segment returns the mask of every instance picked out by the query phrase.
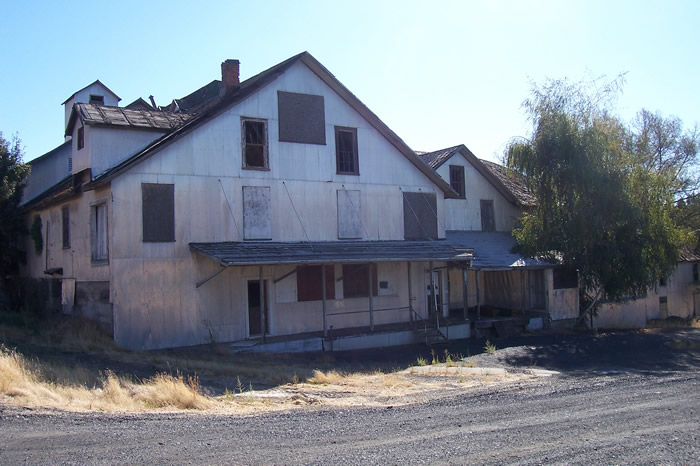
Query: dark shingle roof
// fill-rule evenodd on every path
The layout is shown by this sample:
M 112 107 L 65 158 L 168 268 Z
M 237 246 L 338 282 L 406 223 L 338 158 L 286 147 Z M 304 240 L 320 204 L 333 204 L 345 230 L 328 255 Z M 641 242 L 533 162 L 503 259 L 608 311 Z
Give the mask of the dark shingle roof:
M 451 157 L 462 145 L 459 145 L 431 152 L 416 152 L 423 161 L 425 163 L 435 170 Z
M 127 108 L 83 103 L 75 103 L 66 130 L 66 135 L 71 135 L 75 122 L 79 117 L 85 125 L 105 125 L 121 127 L 130 127 L 170 131 L 179 127 L 192 118 L 192 115 L 184 113 L 173 113 L 153 110 L 131 109 Z
M 337 241 L 315 242 L 237 242 L 189 243 L 192 249 L 214 260 L 222 266 L 292 264 L 354 263 L 412 261 L 469 261 L 472 257 L 471 249 L 444 240 L 436 241 Z
M 535 198 L 527 186 L 523 176 L 503 166 L 490 161 L 481 159 L 480 162 L 485 165 L 518 200 L 520 204 L 526 207 L 533 207 L 536 203 Z

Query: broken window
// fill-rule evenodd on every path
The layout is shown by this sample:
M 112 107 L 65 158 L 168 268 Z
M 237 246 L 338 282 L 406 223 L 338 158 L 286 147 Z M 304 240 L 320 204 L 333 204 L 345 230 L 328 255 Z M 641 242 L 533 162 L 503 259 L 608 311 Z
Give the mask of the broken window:
M 68 205 L 62 207 L 62 246 L 64 250 L 70 248 L 70 209 Z
M 438 239 L 436 197 L 436 193 L 403 192 L 404 234 L 406 240 Z
M 268 240 L 272 238 L 271 229 L 271 210 L 270 187 L 265 187 L 243 186 L 243 206 L 244 228 L 244 239 L 251 240 Z
M 77 150 L 80 150 L 84 148 L 84 127 L 82 126 L 77 129 Z
M 359 175 L 358 153 L 357 142 L 357 128 L 335 127 L 336 159 L 337 174 Z
M 323 96 L 278 91 L 279 141 L 290 142 L 326 145 L 324 100 Z
M 268 169 L 267 121 L 266 120 L 242 118 L 242 154 L 243 168 Z
M 175 242 L 174 209 L 174 184 L 164 184 L 142 183 L 142 212 L 143 242 Z
M 98 95 L 90 94 L 89 99 L 89 103 L 91 104 L 95 104 L 104 105 L 104 96 L 100 95 Z
M 464 166 L 449 165 L 450 186 L 456 191 L 461 199 L 465 199 L 465 183 Z
M 91 226 L 90 230 L 91 234 L 91 260 L 94 265 L 108 264 L 108 224 L 107 205 L 106 201 L 100 201 L 91 206 Z
M 494 213 L 493 200 L 480 200 L 481 219 L 482 231 L 495 231 L 495 222 Z
M 361 218 L 361 199 L 359 190 L 343 190 L 337 190 L 338 237 L 340 239 L 361 239 L 363 230 Z
M 369 297 L 369 275 L 371 266 L 372 282 L 372 296 L 378 296 L 377 268 L 376 264 L 345 264 L 342 266 L 343 270 L 342 282 L 343 280 L 343 295 L 345 299 L 352 298 Z
M 299 302 L 306 301 L 317 301 L 323 299 L 322 290 L 322 268 L 325 273 L 326 299 L 335 299 L 335 281 L 334 268 L 331 264 L 324 267 L 315 265 L 313 266 L 301 266 L 297 268 L 296 277 L 297 275 L 297 299 Z

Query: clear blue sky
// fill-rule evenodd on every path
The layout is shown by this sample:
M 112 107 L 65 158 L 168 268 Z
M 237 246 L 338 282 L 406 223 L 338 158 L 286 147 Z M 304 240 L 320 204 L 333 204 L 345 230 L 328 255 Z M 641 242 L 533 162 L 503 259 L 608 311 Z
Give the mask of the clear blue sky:
M 17 132 L 23 142 L 27 161 L 44 153 L 63 142 L 63 101 L 74 92 L 98 78 L 122 98 L 123 105 L 152 93 L 160 105 L 182 96 L 220 76 L 220 63 L 227 58 L 240 59 L 242 80 L 307 49 L 415 150 L 433 150 L 464 142 L 478 157 L 498 160 L 511 137 L 526 135 L 529 127 L 519 104 L 528 96 L 531 81 L 540 82 L 546 78 L 582 78 L 605 75 L 611 78 L 626 71 L 626 84 L 616 109 L 627 120 L 642 108 L 680 117 L 688 128 L 700 120 L 700 102 L 700 2 L 694 1 L 439 1 L 224 1 L 219 2 L 135 1 L 103 2 L 3 1 L 0 34 L 0 55 L 5 69 L 0 74 L 0 129 L 6 137 Z

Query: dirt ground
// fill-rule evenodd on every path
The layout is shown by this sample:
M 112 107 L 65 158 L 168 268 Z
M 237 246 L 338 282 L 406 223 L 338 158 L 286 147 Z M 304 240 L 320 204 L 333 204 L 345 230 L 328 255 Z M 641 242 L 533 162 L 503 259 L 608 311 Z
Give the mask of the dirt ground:
M 531 336 L 492 341 L 496 348 L 491 355 L 483 351 L 484 341 L 463 341 L 449 346 L 448 353 L 466 355 L 464 360 L 416 367 L 416 351 L 428 357 L 431 353 L 415 346 L 392 351 L 335 354 L 330 366 L 338 370 L 353 369 L 352 375 L 337 376 L 327 369 L 311 383 L 282 384 L 240 395 L 244 410 L 233 412 L 82 413 L 52 409 L 19 407 L 0 403 L 0 463 L 114 464 L 119 463 L 219 464 L 392 464 L 396 463 L 465 464 L 565 464 L 626 463 L 697 464 L 698 453 L 700 398 L 700 329 L 684 329 Z M 318 364 L 318 354 L 284 360 L 293 366 L 302 358 Z M 123 369 L 134 369 L 128 361 Z M 218 390 L 217 383 L 206 389 Z

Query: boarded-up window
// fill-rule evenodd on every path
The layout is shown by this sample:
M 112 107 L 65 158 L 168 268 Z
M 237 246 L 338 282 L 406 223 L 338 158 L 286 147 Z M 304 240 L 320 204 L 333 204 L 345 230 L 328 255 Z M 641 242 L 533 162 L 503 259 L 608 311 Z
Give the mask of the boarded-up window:
M 279 141 L 326 145 L 324 100 L 322 96 L 278 91 Z
M 450 183 L 451 187 L 458 193 L 460 198 L 465 199 L 465 182 L 464 167 L 460 166 L 450 165 L 449 167 Z
M 553 289 L 561 289 L 578 288 L 578 281 L 577 272 L 575 269 L 567 268 L 555 268 L 553 271 Z
M 482 231 L 495 231 L 495 222 L 494 213 L 493 200 L 481 200 L 480 203 L 481 217 Z
M 267 121 L 258 119 L 242 118 L 242 158 L 243 168 L 264 169 L 268 168 Z
M 338 239 L 362 239 L 361 207 L 360 190 L 337 190 L 337 197 L 338 227 Z
M 271 229 L 271 210 L 270 187 L 261 187 L 243 186 L 243 193 L 244 227 L 244 239 L 253 240 L 268 240 L 272 238 Z
M 358 151 L 357 140 L 357 128 L 335 127 L 336 160 L 337 174 L 359 175 Z
M 143 242 L 171 242 L 175 241 L 174 198 L 174 184 L 162 184 L 142 183 L 142 213 L 143 235 Z
M 315 301 L 323 299 L 322 292 L 322 266 L 302 266 L 297 268 L 297 301 Z M 335 282 L 334 267 L 331 265 L 324 267 L 325 271 L 326 299 L 335 299 Z
M 412 193 L 406 192 L 403 194 L 404 228 L 404 239 L 411 240 L 437 239 L 437 206 L 435 193 Z
M 343 294 L 344 298 L 348 298 L 369 297 L 369 282 L 370 264 L 343 264 Z M 378 296 L 377 268 L 376 264 L 371 264 L 372 282 L 372 292 L 373 296 Z
M 108 227 L 107 223 L 108 219 L 106 201 L 92 205 L 91 208 L 91 259 L 93 264 L 104 264 L 108 263 Z
M 70 210 L 69 206 L 62 206 L 62 246 L 64 250 L 70 248 Z

